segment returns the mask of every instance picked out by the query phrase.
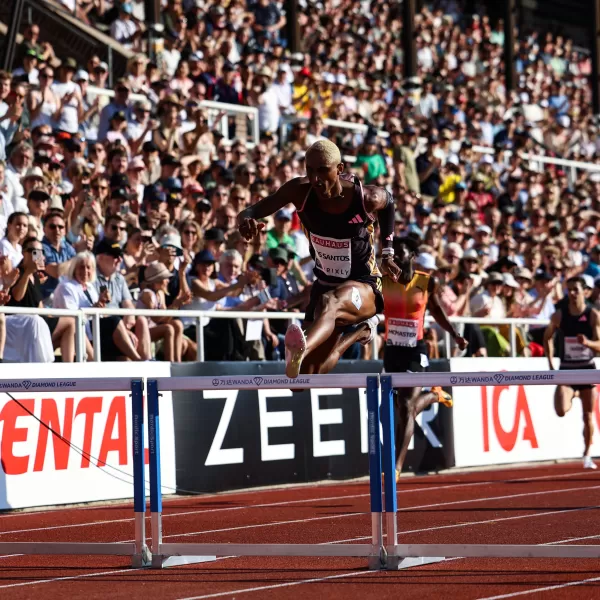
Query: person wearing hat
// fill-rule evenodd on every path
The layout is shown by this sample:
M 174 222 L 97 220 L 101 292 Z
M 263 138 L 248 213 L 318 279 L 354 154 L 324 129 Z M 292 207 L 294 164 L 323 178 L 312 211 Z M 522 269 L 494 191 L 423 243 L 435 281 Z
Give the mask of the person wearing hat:
M 105 141 L 113 115 L 119 112 L 124 113 L 126 121 L 132 120 L 132 105 L 130 99 L 130 87 L 129 83 L 125 78 L 118 79 L 114 87 L 114 96 L 111 100 L 102 110 L 100 114 L 100 119 L 98 129 L 98 135 L 97 140 L 101 142 Z
M 274 217 L 274 226 L 268 230 L 266 239 L 267 249 L 275 248 L 281 245 L 287 245 L 295 249 L 295 239 L 290 235 L 292 224 L 293 213 L 288 209 L 285 208 L 278 210 Z
M 344 168 L 339 147 L 328 140 L 320 140 L 309 148 L 305 157 L 307 177 L 292 179 L 272 194 L 243 210 L 238 216 L 239 229 L 247 240 L 255 239 L 265 224 L 259 224 L 258 219 L 265 218 L 292 203 L 311 243 L 311 255 L 315 261 L 315 282 L 312 287 L 304 325 L 307 329 L 307 336 L 297 324 L 291 324 L 286 333 L 286 375 L 294 379 L 301 373 L 329 372 L 348 348 L 356 341 L 369 343 L 380 320 L 378 314 L 383 309 L 383 297 L 381 291 L 381 272 L 376 264 L 373 242 L 373 223 L 378 220 L 383 251 L 382 270 L 396 279 L 400 270 L 393 261 L 392 243 L 395 209 L 393 198 L 382 188 L 371 187 L 363 188 L 355 176 L 341 176 Z M 347 333 L 342 326 L 359 325 L 351 332 Z
M 579 275 L 567 281 L 568 305 L 557 310 L 552 316 L 549 324 L 544 333 L 544 353 L 548 360 L 550 370 L 554 370 L 555 348 L 554 344 L 555 334 L 559 333 L 563 339 L 559 350 L 560 370 L 578 369 L 595 369 L 595 358 L 600 352 L 600 312 L 586 302 L 585 282 Z M 595 383 L 576 385 L 558 385 L 555 390 L 554 401 L 556 414 L 562 418 L 571 409 L 574 396 L 579 396 L 582 402 L 583 416 L 583 436 L 584 440 L 583 469 L 597 469 L 597 465 L 592 460 L 590 452 L 594 431 L 594 411 L 597 400 L 597 391 Z
M 98 243 L 94 251 L 96 258 L 96 278 L 93 284 L 99 297 L 104 294 L 106 307 L 131 309 L 135 308 L 131 294 L 125 278 L 119 271 L 119 267 L 122 262 L 123 253 L 121 246 L 118 242 L 112 242 L 105 238 Z M 126 329 L 134 332 L 135 338 L 131 340 L 136 347 L 142 361 L 152 359 L 151 342 L 147 317 L 121 316 L 106 316 L 100 319 L 101 352 L 103 360 L 116 360 L 123 354 L 113 341 L 114 331 L 121 321 Z
M 191 268 L 191 283 L 192 301 L 181 308 L 188 310 L 199 310 L 206 311 L 219 310 L 223 307 L 220 302 L 224 297 L 239 297 L 243 292 L 249 280 L 244 276 L 229 284 L 213 276 L 217 259 L 210 250 L 205 249 L 195 254 Z M 222 360 L 228 353 L 223 348 L 224 336 L 228 341 L 230 335 L 234 336 L 234 330 L 227 326 L 233 323 L 219 323 L 219 321 L 233 321 L 229 319 L 211 319 L 204 316 L 201 320 L 201 325 L 204 329 L 204 340 L 205 360 Z M 182 319 L 185 328 L 184 333 L 189 339 L 196 339 L 196 319 Z
M 21 81 L 32 86 L 38 86 L 39 82 L 39 72 L 37 68 L 39 59 L 37 51 L 33 48 L 29 48 L 25 52 L 22 60 L 23 66 L 18 68 L 14 69 L 12 73 L 14 81 Z
M 365 184 L 369 185 L 374 183 L 380 178 L 386 177 L 388 173 L 384 157 L 379 150 L 378 140 L 376 135 L 368 135 L 365 139 L 363 146 L 358 151 L 356 161 L 352 167 L 362 170 Z
M 124 2 L 119 5 L 118 18 L 113 21 L 110 28 L 110 37 L 129 50 L 133 49 L 134 44 L 136 44 L 141 32 L 133 18 L 133 4 L 130 2 Z
M 396 282 L 391 277 L 384 277 L 383 284 L 385 327 L 384 369 L 386 373 L 413 372 L 425 372 L 429 364 L 427 343 L 424 338 L 425 332 L 424 321 L 426 310 L 430 313 L 438 324 L 451 335 L 461 349 L 466 349 L 467 341 L 452 327 L 439 301 L 438 282 L 432 273 L 436 266 L 432 255 L 419 254 L 420 262 L 425 264 L 429 272 L 418 268 L 419 262 L 417 258 L 420 240 L 407 235 L 393 237 L 393 259 L 401 272 Z M 396 480 L 399 479 L 412 435 L 417 415 L 433 403 L 439 402 L 448 407 L 452 406 L 452 397 L 439 386 L 425 390 L 421 387 L 396 389 L 394 395 L 398 415 L 396 426 Z
M 143 269 L 143 276 L 142 291 L 136 303 L 136 308 L 155 310 L 163 310 L 167 308 L 167 299 L 170 295 L 169 284 L 173 279 L 178 279 L 175 273 L 162 262 L 154 262 Z M 189 339 L 184 336 L 183 331 L 184 327 L 181 320 L 168 317 L 153 318 L 149 320 L 151 342 L 162 342 L 162 348 L 163 360 L 170 362 L 181 362 L 183 357 L 189 350 L 191 344 Z M 177 309 L 188 303 L 191 299 L 191 293 L 176 296 L 169 308 Z

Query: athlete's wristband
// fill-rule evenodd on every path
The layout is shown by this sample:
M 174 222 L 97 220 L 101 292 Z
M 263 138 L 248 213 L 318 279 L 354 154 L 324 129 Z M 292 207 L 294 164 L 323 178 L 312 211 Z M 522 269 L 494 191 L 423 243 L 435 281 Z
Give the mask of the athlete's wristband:
M 395 253 L 393 248 L 391 247 L 384 247 L 382 250 L 382 256 L 394 256 Z

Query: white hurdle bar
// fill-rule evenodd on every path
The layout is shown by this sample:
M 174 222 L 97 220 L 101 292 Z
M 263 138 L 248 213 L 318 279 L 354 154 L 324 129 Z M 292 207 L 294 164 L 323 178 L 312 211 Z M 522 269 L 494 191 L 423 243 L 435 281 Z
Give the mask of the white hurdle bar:
M 152 567 L 159 568 L 214 560 L 218 556 L 290 556 L 367 557 L 370 569 L 381 569 L 384 562 L 383 548 L 381 447 L 379 432 L 379 376 L 375 374 L 325 375 L 300 375 L 296 380 L 279 375 L 245 376 L 184 377 L 148 379 L 148 416 L 150 467 L 150 492 L 152 539 Z M 195 391 L 215 389 L 247 390 L 254 389 L 367 388 L 368 429 L 371 493 L 371 544 L 292 544 L 162 543 L 162 502 L 160 474 L 159 396 L 161 391 Z
M 393 388 L 402 388 L 443 386 L 548 385 L 567 385 L 600 384 L 600 370 L 589 369 L 585 370 L 577 370 L 473 372 L 451 372 L 403 373 L 381 376 L 381 401 L 383 440 L 383 463 L 385 472 L 395 473 L 394 405 Z M 600 545 L 572 546 L 560 545 L 547 545 L 463 544 L 398 544 L 397 493 L 395 477 L 386 477 L 384 483 L 386 519 L 385 569 L 396 569 L 417 564 L 440 561 L 452 557 L 533 558 L 600 558 Z
M 132 556 L 132 566 L 137 567 L 147 566 L 148 560 L 148 552 L 145 541 L 145 489 L 143 415 L 144 411 L 143 392 L 143 383 L 141 379 L 121 378 L 98 378 L 56 379 L 51 377 L 42 379 L 0 379 L 0 392 L 19 394 L 35 392 L 78 392 L 121 391 L 130 390 L 132 399 L 133 492 L 135 517 L 135 541 L 127 543 L 120 542 L 108 543 L 64 542 L 0 542 L 0 554 L 7 555 L 95 555 Z

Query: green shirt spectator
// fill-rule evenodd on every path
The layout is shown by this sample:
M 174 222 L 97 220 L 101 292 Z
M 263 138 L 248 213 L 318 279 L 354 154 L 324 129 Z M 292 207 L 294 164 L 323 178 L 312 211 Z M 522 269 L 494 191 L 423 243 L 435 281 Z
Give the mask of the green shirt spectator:
M 365 141 L 364 145 L 359 152 L 354 168 L 358 170 L 362 168 L 364 175 L 364 183 L 368 185 L 376 181 L 378 177 L 387 175 L 387 169 L 384 157 L 377 151 L 377 140 L 375 136 L 369 136 Z
M 280 245 L 285 245 L 290 247 L 295 250 L 295 240 L 289 233 L 291 229 L 292 221 L 292 213 L 286 209 L 281 209 L 275 214 L 274 221 L 274 227 L 268 231 L 266 243 L 268 249 L 276 248 Z

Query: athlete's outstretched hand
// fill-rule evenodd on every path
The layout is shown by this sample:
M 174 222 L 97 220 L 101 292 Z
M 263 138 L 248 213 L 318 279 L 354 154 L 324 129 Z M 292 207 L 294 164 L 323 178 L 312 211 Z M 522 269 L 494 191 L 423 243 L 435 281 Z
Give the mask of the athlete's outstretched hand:
M 381 268 L 383 275 L 391 278 L 395 282 L 397 282 L 402 272 L 400 268 L 396 263 L 393 258 L 393 256 L 388 255 L 384 255 L 382 259 Z
M 239 230 L 243 237 L 248 241 L 250 241 L 258 235 L 261 230 L 265 228 L 265 223 L 258 223 L 255 219 L 249 218 L 245 218 L 240 222 L 239 226 Z
M 457 345 L 460 349 L 462 351 L 466 349 L 468 345 L 468 341 L 463 337 L 459 335 L 458 335 L 454 338 Z

